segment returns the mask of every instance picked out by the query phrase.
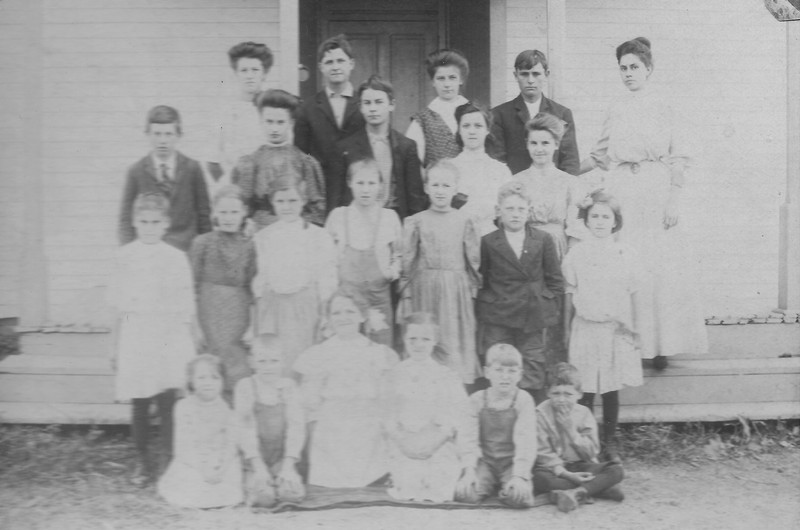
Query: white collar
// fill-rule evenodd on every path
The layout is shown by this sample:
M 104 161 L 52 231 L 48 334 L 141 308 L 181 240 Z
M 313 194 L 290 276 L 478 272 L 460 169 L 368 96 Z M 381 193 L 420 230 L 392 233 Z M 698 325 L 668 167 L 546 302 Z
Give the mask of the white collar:
M 343 89 L 338 93 L 326 86 L 325 89 L 326 94 L 329 99 L 336 96 L 348 97 L 352 97 L 354 94 L 354 89 L 352 83 L 348 82 Z
M 164 160 L 160 159 L 153 154 L 151 156 L 155 169 L 159 169 L 162 165 L 166 165 L 172 179 L 174 176 L 174 170 L 176 166 L 177 154 L 178 153 L 174 152 L 168 159 Z
M 469 102 L 464 96 L 459 95 L 451 101 L 447 101 L 437 97 L 428 105 L 429 109 L 441 115 L 451 114 L 455 114 L 455 108 Z

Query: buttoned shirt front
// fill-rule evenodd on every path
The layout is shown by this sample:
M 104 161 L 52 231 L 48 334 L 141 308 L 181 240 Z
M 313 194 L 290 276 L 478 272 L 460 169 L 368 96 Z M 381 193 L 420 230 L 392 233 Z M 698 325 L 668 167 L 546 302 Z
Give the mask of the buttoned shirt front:
M 325 90 L 336 121 L 337 127 L 341 129 L 343 124 L 345 110 L 347 105 L 347 98 L 353 97 L 354 91 L 352 84 L 348 83 L 343 90 L 338 93 L 335 92 L 328 87 Z

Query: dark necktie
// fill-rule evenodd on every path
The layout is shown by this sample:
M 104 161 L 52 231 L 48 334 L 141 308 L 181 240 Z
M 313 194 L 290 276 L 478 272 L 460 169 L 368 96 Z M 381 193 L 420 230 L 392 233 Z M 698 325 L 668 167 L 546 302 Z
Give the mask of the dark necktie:
M 169 176 L 169 172 L 167 164 L 161 164 L 159 167 L 159 175 L 160 177 L 159 182 L 159 186 L 164 193 L 168 195 L 171 193 L 173 183 Z

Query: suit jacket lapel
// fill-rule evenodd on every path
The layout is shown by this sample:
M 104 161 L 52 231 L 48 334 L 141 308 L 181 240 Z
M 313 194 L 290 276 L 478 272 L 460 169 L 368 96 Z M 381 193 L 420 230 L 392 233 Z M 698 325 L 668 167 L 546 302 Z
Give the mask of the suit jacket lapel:
M 537 253 L 535 240 L 530 236 L 529 231 L 530 229 L 526 227 L 526 235 L 523 246 L 523 252 L 521 260 L 521 265 L 526 274 L 530 274 L 534 267 L 534 263 Z
M 517 116 L 524 126 L 527 122 L 530 119 L 529 112 L 527 107 L 521 94 L 515 100 L 515 107 Z
M 552 114 L 550 100 L 544 96 L 543 95 L 541 100 L 540 107 L 540 112 L 544 112 Z
M 333 111 L 326 93 L 324 90 L 317 94 L 317 103 L 323 113 L 334 127 L 338 129 Z
M 524 272 L 523 266 L 520 260 L 516 255 L 514 251 L 511 247 L 503 231 L 500 230 L 494 233 L 492 244 L 497 251 L 501 255 L 510 263 L 518 269 Z
M 149 176 L 154 182 L 158 183 L 158 178 L 156 173 L 155 164 L 154 166 L 152 155 L 148 155 L 144 161 L 143 167 L 145 174 Z
M 346 129 L 346 125 L 349 121 L 353 114 L 359 111 L 359 107 L 356 94 L 352 96 L 347 98 L 344 114 L 342 122 L 342 129 Z

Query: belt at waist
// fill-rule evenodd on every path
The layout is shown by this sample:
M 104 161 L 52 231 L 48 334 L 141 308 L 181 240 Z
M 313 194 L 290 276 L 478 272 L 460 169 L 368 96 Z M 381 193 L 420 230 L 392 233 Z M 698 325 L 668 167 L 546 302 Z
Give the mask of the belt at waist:
M 651 164 L 664 164 L 663 160 L 640 160 L 642 161 L 632 162 L 628 161 L 619 163 L 616 167 L 629 170 L 631 173 L 635 174 L 639 173 L 644 165 Z

